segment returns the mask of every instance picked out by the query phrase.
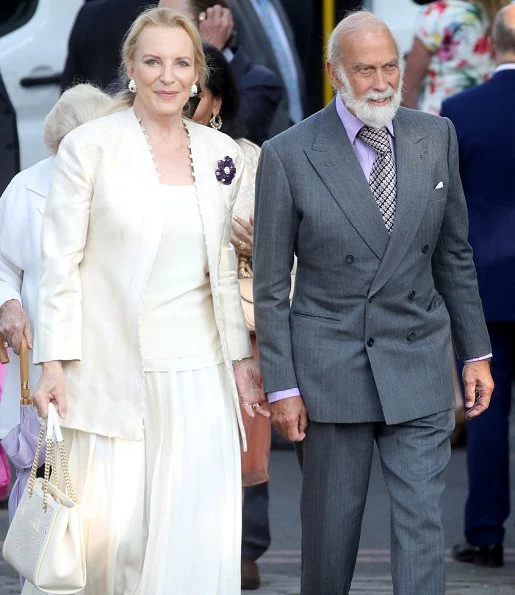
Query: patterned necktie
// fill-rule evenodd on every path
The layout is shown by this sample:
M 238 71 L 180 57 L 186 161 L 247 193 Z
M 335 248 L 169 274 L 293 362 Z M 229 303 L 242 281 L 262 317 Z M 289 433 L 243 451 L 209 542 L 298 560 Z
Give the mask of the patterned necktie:
M 259 16 L 273 50 L 288 97 L 289 114 L 290 120 L 294 123 L 299 123 L 303 118 L 303 113 L 300 90 L 295 59 L 289 44 L 285 31 L 282 29 L 279 17 L 272 5 L 270 0 L 257 0 L 257 5 L 259 9 Z
M 379 129 L 365 126 L 358 132 L 358 137 L 378 152 L 377 153 L 370 175 L 369 184 L 389 234 L 391 234 L 395 218 L 396 200 L 396 175 L 395 164 L 392 153 L 387 130 L 385 127 Z

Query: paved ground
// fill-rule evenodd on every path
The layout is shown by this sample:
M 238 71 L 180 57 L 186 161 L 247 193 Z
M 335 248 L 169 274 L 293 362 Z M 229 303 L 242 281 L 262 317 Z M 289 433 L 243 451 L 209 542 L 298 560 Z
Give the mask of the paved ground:
M 255 593 L 259 595 L 298 595 L 300 567 L 300 530 L 298 518 L 298 507 L 300 487 L 300 475 L 293 452 L 272 452 L 271 473 L 271 508 L 272 548 L 259 562 L 262 575 L 262 588 Z M 371 595 L 392 594 L 392 585 L 389 577 L 388 550 L 389 536 L 388 499 L 377 458 L 374 462 L 364 522 L 359 557 L 351 593 Z M 483 569 L 453 562 L 448 555 L 447 574 L 447 595 L 515 595 L 515 531 L 513 518 L 508 519 L 506 541 L 506 566 L 501 569 Z M 444 499 L 444 514 L 446 530 L 446 545 L 448 549 L 462 538 L 463 501 L 466 495 L 466 456 L 464 450 L 456 449 L 453 453 L 447 476 L 447 488 Z M 16 574 L 2 561 L 0 565 L 0 595 L 13 595 L 19 592 Z M 515 477 L 515 421 L 512 426 L 512 477 Z M 0 511 L 0 541 L 5 533 L 6 525 L 6 511 Z M 515 489 L 512 489 L 512 497 L 515 501 Z

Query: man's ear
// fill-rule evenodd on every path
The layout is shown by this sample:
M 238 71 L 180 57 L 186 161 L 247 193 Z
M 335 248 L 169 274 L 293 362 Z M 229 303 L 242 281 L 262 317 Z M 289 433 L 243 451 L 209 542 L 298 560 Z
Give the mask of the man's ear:
M 335 89 L 340 89 L 342 85 L 342 83 L 337 73 L 337 69 L 333 63 L 327 60 L 326 65 L 326 69 L 330 79 L 331 83 Z

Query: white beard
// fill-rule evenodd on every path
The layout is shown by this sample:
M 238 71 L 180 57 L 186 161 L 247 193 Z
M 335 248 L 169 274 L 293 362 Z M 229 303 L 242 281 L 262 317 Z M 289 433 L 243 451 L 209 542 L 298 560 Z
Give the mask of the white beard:
M 383 92 L 370 91 L 360 98 L 356 98 L 353 92 L 349 81 L 342 67 L 338 68 L 338 76 L 342 84 L 341 88 L 338 91 L 345 105 L 365 124 L 373 128 L 382 128 L 392 121 L 400 106 L 402 98 L 402 83 L 403 75 L 402 70 L 397 91 L 390 87 Z M 383 106 L 379 105 L 371 105 L 368 100 L 378 100 L 390 98 L 392 100 Z

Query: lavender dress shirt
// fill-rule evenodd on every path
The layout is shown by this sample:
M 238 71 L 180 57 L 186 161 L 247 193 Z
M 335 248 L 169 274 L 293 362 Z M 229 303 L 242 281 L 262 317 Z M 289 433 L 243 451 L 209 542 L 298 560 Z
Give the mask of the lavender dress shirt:
M 349 111 L 338 94 L 336 97 L 336 109 L 342 123 L 366 178 L 368 182 L 377 151 L 357 136 L 361 128 L 366 125 L 356 116 Z M 286 390 L 267 393 L 268 402 L 272 403 L 289 397 L 300 396 L 300 392 L 297 386 Z M 393 155 L 395 159 L 395 139 L 393 123 L 389 122 L 386 127 L 389 133 L 389 138 Z M 465 363 L 491 358 L 493 354 L 489 354 L 484 356 L 465 361 Z

